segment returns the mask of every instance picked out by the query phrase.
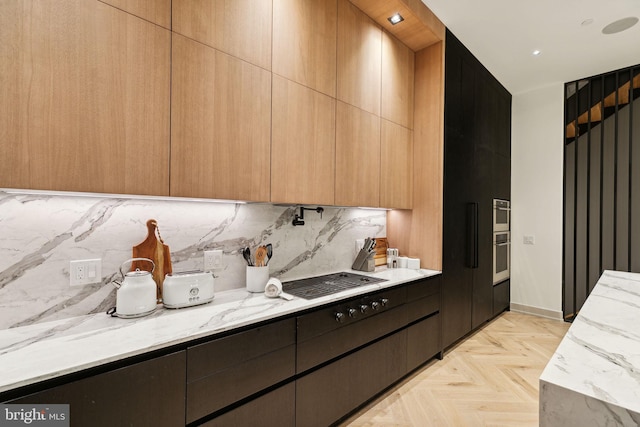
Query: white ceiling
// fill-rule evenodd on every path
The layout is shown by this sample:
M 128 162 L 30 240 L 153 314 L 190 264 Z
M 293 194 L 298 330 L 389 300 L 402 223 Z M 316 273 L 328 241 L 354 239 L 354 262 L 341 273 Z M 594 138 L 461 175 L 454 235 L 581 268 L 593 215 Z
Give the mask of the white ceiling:
M 640 0 L 536 0 L 532 1 L 510 0 L 422 0 L 454 34 L 513 95 L 554 83 L 571 81 L 634 65 L 640 64 L 640 23 L 621 33 L 609 35 L 602 34 L 601 30 L 612 21 L 631 16 L 640 17 Z M 590 25 L 581 25 L 586 19 L 594 19 Z M 540 56 L 532 56 L 533 50 L 541 50 Z

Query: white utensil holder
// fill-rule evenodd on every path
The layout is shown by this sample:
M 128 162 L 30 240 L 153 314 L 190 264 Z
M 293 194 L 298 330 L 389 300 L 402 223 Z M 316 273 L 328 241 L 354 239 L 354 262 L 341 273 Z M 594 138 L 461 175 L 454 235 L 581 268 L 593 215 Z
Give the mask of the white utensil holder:
M 269 266 L 258 267 L 252 266 L 246 266 L 246 285 L 247 291 L 255 293 L 260 293 L 265 291 L 265 287 L 269 279 Z

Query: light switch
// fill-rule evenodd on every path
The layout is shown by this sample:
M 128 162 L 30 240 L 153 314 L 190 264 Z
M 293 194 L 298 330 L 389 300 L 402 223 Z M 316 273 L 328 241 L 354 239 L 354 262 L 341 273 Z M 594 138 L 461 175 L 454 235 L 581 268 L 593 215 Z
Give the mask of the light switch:
M 531 235 L 527 235 L 523 236 L 523 242 L 524 244 L 533 245 L 535 244 L 535 236 Z

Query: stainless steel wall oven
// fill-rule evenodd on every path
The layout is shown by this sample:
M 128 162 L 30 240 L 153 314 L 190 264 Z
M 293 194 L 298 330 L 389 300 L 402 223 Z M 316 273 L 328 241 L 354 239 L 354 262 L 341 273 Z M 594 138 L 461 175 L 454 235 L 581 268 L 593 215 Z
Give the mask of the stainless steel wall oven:
M 510 246 L 511 242 L 510 237 L 510 201 L 495 199 L 493 201 L 493 285 L 497 284 L 505 280 L 510 278 Z

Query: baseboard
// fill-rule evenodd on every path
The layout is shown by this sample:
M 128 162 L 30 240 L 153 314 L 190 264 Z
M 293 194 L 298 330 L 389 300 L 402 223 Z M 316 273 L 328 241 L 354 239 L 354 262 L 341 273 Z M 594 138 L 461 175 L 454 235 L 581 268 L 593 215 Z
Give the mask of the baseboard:
M 563 320 L 563 315 L 561 311 L 556 311 L 542 308 L 510 302 L 510 310 L 516 312 L 524 313 L 557 320 Z

